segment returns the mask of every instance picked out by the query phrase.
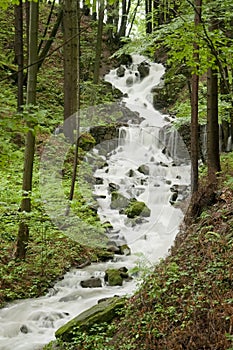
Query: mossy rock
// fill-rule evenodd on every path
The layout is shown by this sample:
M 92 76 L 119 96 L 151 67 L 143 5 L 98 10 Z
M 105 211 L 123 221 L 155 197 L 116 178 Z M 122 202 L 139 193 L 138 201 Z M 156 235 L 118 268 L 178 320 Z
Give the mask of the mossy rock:
M 85 133 L 81 134 L 81 135 L 79 139 L 79 147 L 86 151 L 88 151 L 90 150 L 95 146 L 96 142 L 95 138 L 89 133 Z
M 127 256 L 131 255 L 131 250 L 127 244 L 123 244 L 123 245 L 119 247 L 120 251 L 121 256 L 122 255 L 126 255 Z
M 84 331 L 88 333 L 93 325 L 102 323 L 111 322 L 117 315 L 119 310 L 124 307 L 125 303 L 125 298 L 112 297 L 96 305 L 85 311 L 80 314 L 58 329 L 55 334 L 56 338 L 60 338 L 64 341 L 71 342 L 73 338 L 77 332 L 82 332 Z
M 120 271 L 116 269 L 107 269 L 105 273 L 105 280 L 108 284 L 110 286 L 122 286 L 123 282 L 123 279 L 121 275 L 121 271 Z
M 147 207 L 145 203 L 141 201 L 131 201 L 131 202 L 127 208 L 125 210 L 125 214 L 126 214 L 128 218 L 136 218 L 137 216 L 148 217 L 150 216 L 151 212 L 151 210 Z
M 111 209 L 120 209 L 125 208 L 129 205 L 130 201 L 130 200 L 120 193 L 116 191 L 113 191 L 111 194 L 111 203 L 110 205 Z

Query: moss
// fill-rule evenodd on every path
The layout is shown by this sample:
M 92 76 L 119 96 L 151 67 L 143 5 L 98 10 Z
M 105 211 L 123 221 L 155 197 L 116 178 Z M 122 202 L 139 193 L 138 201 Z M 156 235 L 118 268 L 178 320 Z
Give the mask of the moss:
M 60 338 L 64 341 L 71 342 L 74 336 L 74 332 L 80 332 L 84 331 L 88 332 L 93 325 L 112 321 L 117 315 L 119 310 L 124 307 L 125 303 L 125 299 L 123 298 L 114 297 L 100 303 L 83 312 L 79 315 L 58 329 L 55 334 L 56 338 Z
M 151 212 L 151 210 L 147 207 L 145 203 L 141 201 L 131 201 L 130 205 L 125 209 L 125 214 L 126 214 L 128 218 L 134 218 L 138 216 L 147 217 L 149 217 Z
M 123 279 L 121 275 L 121 271 L 120 271 L 116 269 L 108 269 L 107 271 L 106 269 L 106 274 L 105 278 L 110 286 L 118 286 L 116 285 L 122 286 L 123 282 Z
M 114 209 L 120 209 L 125 208 L 129 205 L 130 201 L 129 199 L 128 199 L 123 195 L 116 191 L 113 191 L 111 195 L 111 208 Z
M 96 141 L 94 137 L 89 133 L 83 133 L 80 137 L 79 141 L 79 145 L 84 151 L 88 151 L 92 149 L 96 143 Z

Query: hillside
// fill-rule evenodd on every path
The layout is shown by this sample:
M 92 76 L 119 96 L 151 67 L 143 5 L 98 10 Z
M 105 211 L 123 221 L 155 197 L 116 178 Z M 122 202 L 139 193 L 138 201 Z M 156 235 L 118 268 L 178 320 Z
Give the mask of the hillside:
M 118 319 L 110 325 L 97 325 L 88 331 L 88 334 L 76 332 L 71 343 L 64 343 L 58 340 L 56 349 L 96 349 L 121 350 L 130 349 L 135 350 L 172 349 L 176 350 L 185 349 L 199 350 L 204 349 L 232 349 L 233 343 L 232 331 L 233 313 L 233 293 L 232 288 L 233 258 L 233 220 L 232 216 L 233 210 L 232 195 L 231 178 L 224 175 L 226 170 L 232 174 L 232 155 L 222 157 L 223 165 L 223 171 L 219 178 L 219 187 L 216 191 L 216 196 L 212 205 L 204 208 L 199 217 L 191 221 L 186 227 L 184 223 L 170 251 L 169 256 L 158 263 L 152 273 L 150 268 L 145 268 L 143 282 L 135 295 L 128 300 L 125 307 L 121 311 Z M 47 346 L 46 350 L 54 347 Z

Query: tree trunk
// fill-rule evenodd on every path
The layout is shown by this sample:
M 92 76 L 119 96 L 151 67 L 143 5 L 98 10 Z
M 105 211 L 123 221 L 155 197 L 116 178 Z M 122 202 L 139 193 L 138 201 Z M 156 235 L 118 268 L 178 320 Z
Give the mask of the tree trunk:
M 99 7 L 99 11 L 98 28 L 96 44 L 96 52 L 94 66 L 94 71 L 93 80 L 94 84 L 98 84 L 99 80 L 99 76 L 101 60 L 102 44 L 103 27 L 104 13 L 104 0 L 100 0 Z
M 46 42 L 43 48 L 41 54 L 40 52 L 39 56 L 38 71 L 45 59 L 56 36 L 63 17 L 63 11 L 61 7 L 60 9 L 57 18 L 56 22 L 55 22 L 52 30 L 50 34 L 49 38 Z
M 29 107 L 36 104 L 36 94 L 37 72 L 37 55 L 38 33 L 38 24 L 39 2 L 31 2 L 30 5 L 29 36 L 29 66 L 28 70 L 27 93 L 27 100 L 26 102 Z M 32 131 L 33 126 L 32 123 L 28 122 L 28 125 L 30 129 L 27 134 L 26 139 L 24 159 L 23 184 L 22 186 L 23 194 L 23 198 L 21 204 L 21 212 L 31 212 L 31 201 L 30 196 L 32 189 L 33 162 L 34 158 L 35 138 L 33 129 Z M 19 225 L 18 235 L 16 245 L 15 256 L 16 258 L 25 259 L 26 253 L 29 235 L 29 228 L 27 220 L 22 219 Z
M 146 25 L 146 33 L 151 34 L 152 32 L 152 0 L 145 0 L 145 9 Z
M 196 64 L 196 72 L 192 76 L 192 84 L 191 107 L 191 163 L 192 167 L 191 178 L 191 190 L 193 197 L 198 190 L 198 157 L 199 153 L 198 130 L 198 98 L 199 78 L 198 74 L 199 60 L 199 46 L 195 41 L 193 44 L 193 57 Z M 201 20 L 201 12 L 202 0 L 196 0 L 195 5 L 195 13 L 194 17 L 195 27 L 197 27 Z
M 77 21 L 78 19 L 77 28 L 77 108 L 76 119 L 77 125 L 75 139 L 75 150 L 73 166 L 73 170 L 71 184 L 69 196 L 69 201 L 68 205 L 66 209 L 65 215 L 68 216 L 70 211 L 70 203 L 73 199 L 75 187 L 77 173 L 77 169 L 79 156 L 79 149 L 80 127 L 80 17 L 81 19 L 80 12 L 80 4 L 78 0 L 77 2 Z
M 126 31 L 128 16 L 131 4 L 131 0 L 128 0 L 128 6 L 127 4 L 127 0 L 122 0 L 122 10 L 121 23 L 119 31 L 117 35 L 117 36 L 120 41 L 120 38 L 125 36 L 126 35 Z
M 17 109 L 19 112 L 22 111 L 22 107 L 24 103 L 23 92 L 24 77 L 23 68 L 24 64 L 23 49 L 23 9 L 22 0 L 20 0 L 19 5 L 15 5 L 14 7 L 15 21 L 15 55 L 18 68 L 17 79 L 17 85 L 18 89 L 17 94 Z
M 218 78 L 217 73 L 218 75 L 217 69 L 209 68 L 207 75 L 207 156 L 208 174 L 209 182 L 212 183 L 216 181 L 216 173 L 220 171 L 220 166 L 219 143 L 219 135 L 218 112 Z
M 64 0 L 63 7 L 63 15 L 64 57 L 64 134 L 73 144 L 74 140 L 74 130 L 76 129 L 75 120 L 74 116 L 77 111 L 77 54 L 78 56 L 77 47 L 77 27 L 78 23 L 77 14 L 77 2 L 73 0 Z

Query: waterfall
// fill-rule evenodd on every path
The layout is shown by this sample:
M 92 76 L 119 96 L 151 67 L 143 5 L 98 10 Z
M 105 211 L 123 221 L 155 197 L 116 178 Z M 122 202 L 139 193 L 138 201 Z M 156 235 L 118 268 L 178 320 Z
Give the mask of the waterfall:
M 139 65 L 146 58 L 136 55 L 133 59 L 133 64 L 131 68 L 124 67 L 125 73 L 123 77 L 117 76 L 117 70 L 113 70 L 106 76 L 106 80 L 110 82 L 125 94 L 123 101 L 128 108 L 139 113 L 143 120 L 140 124 L 129 123 L 128 127 L 124 126 L 119 129 L 119 144 L 117 148 L 106 156 L 100 155 L 107 162 L 102 169 L 97 169 L 93 176 L 102 179 L 101 184 L 95 185 L 94 193 L 98 199 L 98 213 L 102 221 L 110 221 L 113 227 L 109 234 L 109 240 L 128 244 L 131 250 L 131 256 L 117 255 L 112 261 L 90 265 L 81 270 L 73 269 L 64 275 L 64 279 L 56 283 L 46 296 L 35 299 L 22 300 L 11 303 L 0 311 L 1 328 L 0 333 L 1 350 L 35 350 L 42 349 L 43 345 L 54 339 L 54 334 L 57 328 L 86 309 L 94 305 L 99 299 L 116 295 L 132 294 L 136 287 L 136 280 L 124 282 L 122 286 L 111 287 L 105 284 L 104 278 L 105 270 L 109 268 L 117 268 L 125 266 L 129 269 L 134 267 L 137 262 L 141 253 L 150 264 L 157 262 L 160 258 L 165 256 L 178 231 L 179 225 L 183 217 L 183 212 L 179 207 L 173 206 L 174 202 L 178 203 L 188 196 L 189 191 L 190 177 L 190 167 L 187 161 L 176 162 L 177 158 L 184 160 L 185 149 L 180 148 L 181 142 L 177 134 L 161 135 L 161 128 L 167 125 L 166 118 L 153 108 L 151 90 L 154 86 L 158 84 L 164 72 L 164 67 L 159 64 L 146 62 L 150 71 L 147 76 L 142 77 L 138 69 Z M 116 209 L 111 209 L 111 185 L 112 183 L 125 198 L 144 202 L 150 210 L 150 216 L 143 218 L 138 224 Z M 102 288 L 82 288 L 79 282 L 84 279 L 98 276 L 101 280 Z M 97 147 L 92 153 L 93 157 L 101 153 Z

